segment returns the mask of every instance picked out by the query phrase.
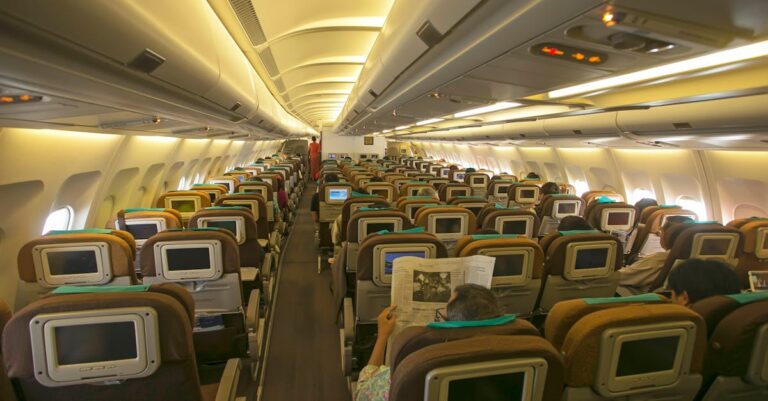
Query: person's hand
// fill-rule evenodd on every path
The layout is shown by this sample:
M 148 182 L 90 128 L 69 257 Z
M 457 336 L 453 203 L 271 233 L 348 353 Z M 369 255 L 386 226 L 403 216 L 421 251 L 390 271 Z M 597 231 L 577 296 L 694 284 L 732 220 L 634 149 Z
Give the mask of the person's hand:
M 378 340 L 387 340 L 394 330 L 397 321 L 397 317 L 394 313 L 397 307 L 395 304 L 384 309 L 380 314 L 377 319 L 378 325 Z

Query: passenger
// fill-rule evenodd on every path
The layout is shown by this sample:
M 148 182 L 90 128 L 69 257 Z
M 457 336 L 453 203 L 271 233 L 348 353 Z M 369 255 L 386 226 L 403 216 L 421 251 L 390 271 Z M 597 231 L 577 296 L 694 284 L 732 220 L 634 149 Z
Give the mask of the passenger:
M 427 187 L 424 187 L 417 192 L 417 196 L 428 196 L 433 198 L 439 201 L 439 197 L 435 189 Z
M 278 205 L 281 211 L 285 209 L 288 205 L 288 198 L 285 189 L 285 185 L 284 181 L 280 180 L 276 180 L 277 191 L 277 195 Z
M 311 174 L 312 179 L 317 180 L 319 177 L 320 171 L 321 145 L 315 141 L 318 139 L 314 136 L 311 139 L 312 143 L 310 143 L 309 148 L 309 154 Z
M 530 172 L 526 175 L 525 180 L 529 180 L 536 181 L 540 180 L 542 178 L 535 172 Z
M 396 325 L 397 317 L 394 312 L 398 306 L 390 306 L 382 311 L 378 318 L 378 336 L 372 353 L 367 365 L 360 373 L 355 394 L 355 401 L 388 401 L 390 386 L 390 372 L 389 367 L 383 366 L 386 346 L 389 339 Z M 497 318 L 503 315 L 495 296 L 489 289 L 475 284 L 465 284 L 455 288 L 443 312 L 439 308 L 436 312 L 436 317 L 440 316 L 439 320 L 456 321 L 477 321 Z
M 474 173 L 478 170 L 474 169 L 476 168 L 470 167 L 465 170 L 466 175 L 467 174 L 470 173 Z
M 572 215 L 564 217 L 560 222 L 558 227 L 558 231 L 564 231 L 587 230 L 595 230 L 586 220 L 581 217 Z
M 540 193 L 540 195 L 543 199 L 543 196 L 550 195 L 558 194 L 560 193 L 560 189 L 558 184 L 554 182 L 547 182 L 541 186 Z
M 654 199 L 650 198 L 644 198 L 635 203 L 634 207 L 636 208 L 637 212 L 637 216 L 639 217 L 642 211 L 646 208 L 652 206 L 658 206 L 658 202 Z
M 666 221 L 660 232 L 661 243 L 664 247 L 665 251 L 652 254 L 628 266 L 624 267 L 619 270 L 620 275 L 619 286 L 632 289 L 631 292 L 636 292 L 645 293 L 654 290 L 650 287 L 663 267 L 671 249 L 672 244 L 665 243 L 664 239 L 669 232 L 670 228 L 682 223 L 690 223 L 694 221 L 688 216 L 669 216 Z
M 672 269 L 668 277 L 668 286 L 671 290 L 671 301 L 681 305 L 688 306 L 701 300 L 712 296 L 736 294 L 740 292 L 741 286 L 737 275 L 730 266 L 720 261 L 714 260 L 689 259 Z
M 319 192 L 316 192 L 313 196 L 311 200 L 311 205 L 310 209 L 312 217 L 315 222 L 318 222 L 319 218 Z M 324 181 L 326 183 L 334 183 L 339 182 L 339 177 L 335 174 L 327 174 Z

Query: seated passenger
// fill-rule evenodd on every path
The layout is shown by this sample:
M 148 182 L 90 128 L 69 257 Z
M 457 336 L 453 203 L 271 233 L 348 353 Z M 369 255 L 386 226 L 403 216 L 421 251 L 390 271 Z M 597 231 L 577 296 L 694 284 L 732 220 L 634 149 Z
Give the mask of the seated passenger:
M 311 205 L 310 209 L 313 220 L 316 224 L 319 220 L 319 204 L 320 206 L 319 197 L 319 192 L 316 192 L 313 196 L 311 200 Z M 339 177 L 335 174 L 327 174 L 324 181 L 326 183 L 335 183 L 339 182 Z
M 653 206 L 658 206 L 658 202 L 654 199 L 650 198 L 644 198 L 636 202 L 634 206 L 637 210 L 636 215 L 639 218 L 640 215 L 643 210 L 648 207 Z
M 397 307 L 392 305 L 382 311 L 378 318 L 378 336 L 372 353 L 368 363 L 360 373 L 355 393 L 355 401 L 388 401 L 390 386 L 390 372 L 389 367 L 383 366 L 386 346 L 389 339 L 395 327 L 397 316 L 393 313 Z M 437 311 L 441 319 L 448 321 L 474 321 L 492 319 L 503 315 L 494 294 L 487 288 L 474 284 L 465 284 L 455 288 L 443 314 Z
M 276 180 L 278 205 L 280 210 L 284 210 L 288 205 L 288 199 L 287 195 L 285 191 L 285 185 L 284 181 Z
M 471 167 L 467 168 L 466 167 L 465 174 L 472 173 L 476 172 L 476 169 Z
M 630 287 L 630 292 L 637 293 L 645 293 L 654 289 L 650 287 L 664 265 L 672 245 L 667 243 L 663 239 L 670 228 L 678 224 L 693 222 L 692 218 L 685 216 L 670 216 L 665 223 L 661 230 L 660 237 L 662 238 L 661 243 L 666 251 L 656 253 L 643 258 L 632 264 L 619 269 L 620 277 L 619 286 L 624 287 Z
M 527 180 L 539 181 L 542 178 L 535 172 L 529 172 L 524 179 Z
M 539 200 L 541 201 L 545 196 L 549 195 L 560 194 L 560 189 L 557 183 L 551 182 L 547 182 L 541 186 L 539 193 Z M 541 216 L 541 209 L 544 205 L 540 202 L 535 208 L 536 213 Z
M 671 290 L 671 301 L 681 305 L 688 306 L 701 300 L 712 296 L 736 294 L 740 292 L 741 286 L 737 275 L 731 267 L 721 261 L 713 260 L 690 259 L 683 262 L 671 270 L 668 277 L 668 286 Z
M 477 231 L 472 235 L 499 235 L 500 233 L 494 229 L 486 228 L 487 229 L 482 229 L 478 231 Z
M 439 197 L 437 191 L 436 192 L 434 188 L 424 187 L 419 190 L 416 195 L 419 196 L 428 196 L 433 198 L 439 201 Z
M 558 226 L 558 231 L 564 231 L 587 230 L 595 230 L 586 220 L 581 217 L 571 215 L 563 218 L 560 222 Z

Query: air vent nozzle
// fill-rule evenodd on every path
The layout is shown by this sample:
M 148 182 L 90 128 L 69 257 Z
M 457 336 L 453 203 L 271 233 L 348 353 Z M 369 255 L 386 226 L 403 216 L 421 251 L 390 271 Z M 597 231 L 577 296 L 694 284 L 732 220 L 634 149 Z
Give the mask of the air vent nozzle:
M 129 67 L 145 73 L 151 73 L 164 63 L 166 59 L 160 55 L 150 49 L 145 49 L 141 53 L 136 56 L 133 60 L 128 63 Z

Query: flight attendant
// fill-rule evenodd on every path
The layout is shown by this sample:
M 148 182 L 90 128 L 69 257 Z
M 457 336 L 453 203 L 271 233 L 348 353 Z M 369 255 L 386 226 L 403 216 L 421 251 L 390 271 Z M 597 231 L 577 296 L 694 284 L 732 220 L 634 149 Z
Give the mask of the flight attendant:
M 317 143 L 317 139 L 314 135 L 311 139 L 312 143 L 310 143 L 309 148 L 309 154 L 311 174 L 312 178 L 316 181 L 319 177 L 321 152 L 321 147 L 320 143 Z

